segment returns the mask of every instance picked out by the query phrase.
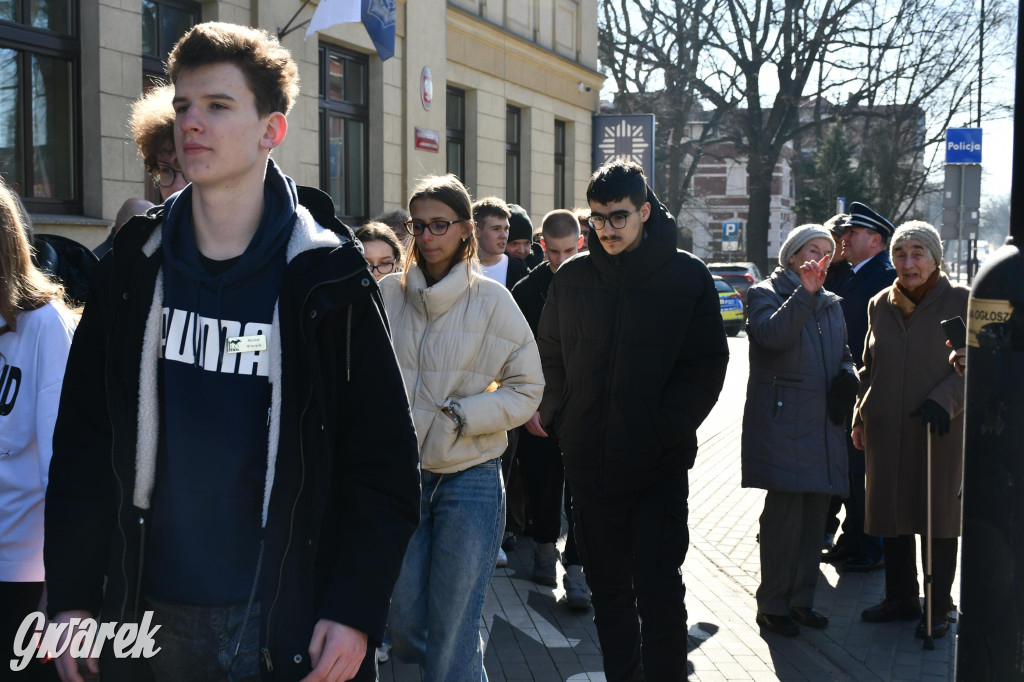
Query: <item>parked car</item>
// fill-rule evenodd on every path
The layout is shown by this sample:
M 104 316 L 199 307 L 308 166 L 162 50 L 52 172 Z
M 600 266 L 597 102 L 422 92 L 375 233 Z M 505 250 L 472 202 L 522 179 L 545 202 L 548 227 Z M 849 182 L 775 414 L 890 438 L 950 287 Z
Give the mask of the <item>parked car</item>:
M 707 266 L 714 275 L 720 276 L 730 283 L 737 292 L 741 295 L 746 303 L 746 292 L 750 287 L 763 279 L 757 266 L 751 262 L 740 262 L 736 263 L 712 263 Z
M 735 336 L 744 328 L 744 304 L 741 296 L 724 278 L 717 276 L 713 276 L 720 303 L 720 310 L 726 332 L 730 336 Z

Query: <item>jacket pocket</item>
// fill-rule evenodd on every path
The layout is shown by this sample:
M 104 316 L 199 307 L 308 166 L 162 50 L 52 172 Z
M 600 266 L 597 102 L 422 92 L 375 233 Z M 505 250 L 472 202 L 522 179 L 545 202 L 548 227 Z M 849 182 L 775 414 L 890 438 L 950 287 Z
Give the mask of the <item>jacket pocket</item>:
M 429 469 L 442 469 L 453 465 L 461 461 L 468 459 L 459 443 L 458 428 L 454 421 L 438 410 L 433 419 L 424 440 L 422 456 L 422 463 Z

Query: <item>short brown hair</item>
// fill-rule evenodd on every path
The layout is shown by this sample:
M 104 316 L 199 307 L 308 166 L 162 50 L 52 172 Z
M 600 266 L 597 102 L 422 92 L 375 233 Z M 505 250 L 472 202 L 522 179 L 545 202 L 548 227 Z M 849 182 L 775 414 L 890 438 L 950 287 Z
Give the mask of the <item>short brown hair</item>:
M 481 221 L 488 217 L 503 218 L 507 219 L 511 217 L 511 212 L 506 202 L 499 197 L 491 196 L 477 200 L 472 206 L 473 212 L 473 218 L 478 228 Z
M 432 199 L 443 203 L 450 208 L 460 220 L 472 220 L 472 201 L 468 191 L 459 179 L 452 174 L 442 176 L 428 176 L 422 179 L 413 190 L 409 200 L 409 209 L 411 214 L 413 202 L 423 199 Z M 461 243 L 452 258 L 451 267 L 461 262 L 467 262 L 472 266 L 477 260 L 477 242 L 475 230 L 470 230 L 469 238 Z M 414 238 L 409 244 L 407 256 L 408 267 L 402 274 L 402 287 L 406 287 L 408 271 L 421 260 L 417 244 Z
M 153 173 L 158 171 L 158 156 L 162 153 L 175 154 L 174 134 L 175 114 L 172 104 L 174 93 L 173 85 L 159 84 L 145 93 L 132 104 L 129 122 L 134 140 L 147 171 Z
M 276 37 L 261 29 L 220 22 L 208 22 L 193 26 L 175 45 L 168 58 L 167 71 L 173 84 L 181 72 L 217 63 L 230 63 L 238 67 L 244 74 L 247 84 L 254 94 L 257 111 L 262 118 L 274 112 L 289 113 L 299 93 L 299 78 L 297 66 L 288 50 L 280 45 Z
M 544 239 L 558 239 L 566 237 L 574 237 L 578 238 L 580 234 L 580 225 L 575 214 L 571 211 L 566 209 L 556 209 L 546 214 L 543 219 L 541 232 Z
M 400 271 L 403 259 L 403 248 L 391 227 L 384 223 L 375 221 L 370 221 L 358 229 L 355 234 L 356 238 L 363 243 L 374 241 L 378 241 L 385 242 L 392 249 L 395 262 L 395 271 Z

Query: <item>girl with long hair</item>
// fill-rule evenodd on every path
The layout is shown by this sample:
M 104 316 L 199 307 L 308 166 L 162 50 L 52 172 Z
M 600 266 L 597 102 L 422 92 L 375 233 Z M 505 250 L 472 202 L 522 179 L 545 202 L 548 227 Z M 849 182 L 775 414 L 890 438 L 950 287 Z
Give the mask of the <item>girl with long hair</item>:
M 476 260 L 477 249 L 470 196 L 457 177 L 427 177 L 414 189 L 409 204 L 411 219 L 405 224 L 413 239 L 404 273 L 386 277 L 379 282 L 392 328 L 395 350 L 404 376 L 419 441 L 422 483 L 420 524 L 409 545 L 393 595 L 389 621 L 394 653 L 402 660 L 418 662 L 427 680 L 487 680 L 483 665 L 483 643 L 478 630 L 486 590 L 495 565 L 505 520 L 505 496 L 499 459 L 507 444 L 506 431 L 527 422 L 539 405 L 543 387 L 540 359 L 531 329 L 505 286 L 481 276 Z
M 41 609 L 44 598 L 43 537 L 43 513 L 54 427 L 64 373 L 75 322 L 75 315 L 64 302 L 64 289 L 33 265 L 31 250 L 16 198 L 0 180 L 0 367 L 0 641 L 12 643 L 25 616 Z M 28 679 L 57 679 L 52 665 L 42 669 L 35 658 L 26 672 Z

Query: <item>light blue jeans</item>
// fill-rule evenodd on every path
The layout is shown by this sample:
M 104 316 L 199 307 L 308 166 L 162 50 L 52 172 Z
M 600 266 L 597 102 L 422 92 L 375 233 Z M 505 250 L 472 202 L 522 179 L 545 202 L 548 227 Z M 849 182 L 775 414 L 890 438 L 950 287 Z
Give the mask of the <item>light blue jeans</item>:
M 486 682 L 487 676 L 483 666 L 483 641 L 478 631 L 487 587 L 492 577 L 505 521 L 505 492 L 498 458 L 454 474 L 437 474 L 422 470 L 421 514 L 419 524 L 409 544 L 393 594 L 389 617 L 389 626 L 394 654 L 403 661 L 419 663 L 427 682 Z

